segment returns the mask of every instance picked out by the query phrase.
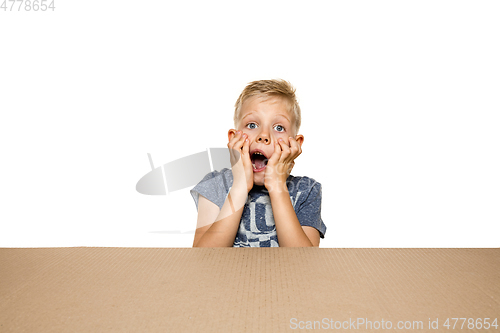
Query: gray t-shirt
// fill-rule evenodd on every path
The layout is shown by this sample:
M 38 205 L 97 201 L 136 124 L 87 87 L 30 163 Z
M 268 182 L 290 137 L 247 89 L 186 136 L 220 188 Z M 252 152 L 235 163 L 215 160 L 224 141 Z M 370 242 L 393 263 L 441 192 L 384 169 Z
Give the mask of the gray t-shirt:
M 267 188 L 255 185 L 249 193 L 248 198 L 243 210 L 239 229 L 234 242 L 233 247 L 279 247 L 271 203 Z M 315 227 L 320 233 L 320 237 L 324 238 L 326 227 L 321 218 L 321 201 L 322 197 L 321 184 L 308 177 L 295 177 L 290 175 L 287 179 L 287 184 L 292 204 L 298 219 L 301 225 Z M 226 168 L 219 171 L 214 171 L 206 175 L 190 192 L 198 208 L 199 194 L 216 204 L 221 209 L 225 201 L 233 182 L 232 171 Z

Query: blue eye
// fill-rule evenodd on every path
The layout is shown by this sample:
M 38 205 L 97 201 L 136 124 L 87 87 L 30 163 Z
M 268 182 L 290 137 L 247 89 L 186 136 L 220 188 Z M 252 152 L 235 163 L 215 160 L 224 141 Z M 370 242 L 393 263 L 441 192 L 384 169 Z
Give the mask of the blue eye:
M 281 125 L 276 125 L 275 127 L 276 131 L 280 132 L 284 132 L 285 130 L 285 128 Z
M 253 123 L 248 123 L 246 127 L 250 129 L 254 129 L 257 128 L 257 124 Z

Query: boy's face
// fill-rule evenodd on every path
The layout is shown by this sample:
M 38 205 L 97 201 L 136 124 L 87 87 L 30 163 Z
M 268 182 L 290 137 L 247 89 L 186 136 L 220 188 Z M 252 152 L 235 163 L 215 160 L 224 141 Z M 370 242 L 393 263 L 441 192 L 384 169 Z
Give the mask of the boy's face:
M 296 140 L 301 146 L 303 141 L 303 136 L 295 134 L 295 121 L 294 117 L 288 110 L 288 103 L 281 97 L 275 96 L 264 98 L 257 96 L 247 99 L 242 105 L 239 122 L 237 125 L 237 129 L 247 134 L 250 146 L 249 149 L 250 158 L 254 164 L 254 184 L 264 186 L 264 178 L 266 165 L 260 161 L 270 159 L 275 150 L 274 145 L 277 140 L 281 138 L 288 143 L 290 137 Z M 259 157 L 256 151 L 264 155 Z M 254 159 L 262 159 L 258 162 Z

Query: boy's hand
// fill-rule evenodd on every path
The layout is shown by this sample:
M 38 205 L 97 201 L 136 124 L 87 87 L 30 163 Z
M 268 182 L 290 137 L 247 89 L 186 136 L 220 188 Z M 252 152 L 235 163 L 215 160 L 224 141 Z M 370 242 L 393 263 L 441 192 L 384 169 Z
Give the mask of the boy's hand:
M 254 184 L 253 175 L 253 168 L 249 153 L 249 141 L 246 134 L 242 133 L 243 132 L 232 129 L 228 133 L 229 141 L 228 146 L 230 154 L 230 160 L 232 168 L 233 180 L 233 186 L 239 186 L 246 189 L 247 193 L 252 189 Z
M 301 154 L 301 145 L 293 138 L 291 137 L 287 140 L 279 139 L 275 144 L 275 149 L 273 154 L 268 162 L 265 172 L 265 187 L 270 192 L 279 192 L 284 191 L 288 192 L 286 180 L 290 174 L 293 167 L 295 158 Z

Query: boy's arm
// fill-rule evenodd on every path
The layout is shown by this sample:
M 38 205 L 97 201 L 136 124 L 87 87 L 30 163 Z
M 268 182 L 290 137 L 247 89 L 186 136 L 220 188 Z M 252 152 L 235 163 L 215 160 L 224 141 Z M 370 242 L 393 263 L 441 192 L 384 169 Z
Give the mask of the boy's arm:
M 200 196 L 198 206 L 198 223 L 193 243 L 193 247 L 229 247 L 233 246 L 239 226 L 244 206 L 248 197 L 248 193 L 253 186 L 253 170 L 249 154 L 249 141 L 247 135 L 241 131 L 232 129 L 228 131 L 228 146 L 230 154 L 230 161 L 232 166 L 233 182 L 232 186 L 224 203 L 220 212 L 217 206 L 202 196 Z
M 276 228 L 277 236 L 280 247 L 306 247 L 319 246 L 319 240 L 320 236 L 318 231 L 311 227 L 302 227 L 298 219 L 289 196 L 286 180 L 293 167 L 295 158 L 301 154 L 301 144 L 290 136 L 288 143 L 279 138 L 275 144 L 275 150 L 267 165 L 266 172 L 265 185 L 269 192 Z M 297 136 L 302 143 L 303 137 Z
M 275 222 L 278 240 L 280 247 L 319 247 L 320 237 L 318 230 L 312 227 L 301 226 L 291 202 L 288 191 L 288 190 L 284 191 L 272 191 L 269 193 Z
M 230 191 L 220 211 L 217 205 L 200 195 L 198 206 L 198 217 L 197 228 L 193 243 L 193 247 L 232 247 L 238 230 L 244 206 L 247 199 L 247 193 L 243 190 L 233 187 Z

